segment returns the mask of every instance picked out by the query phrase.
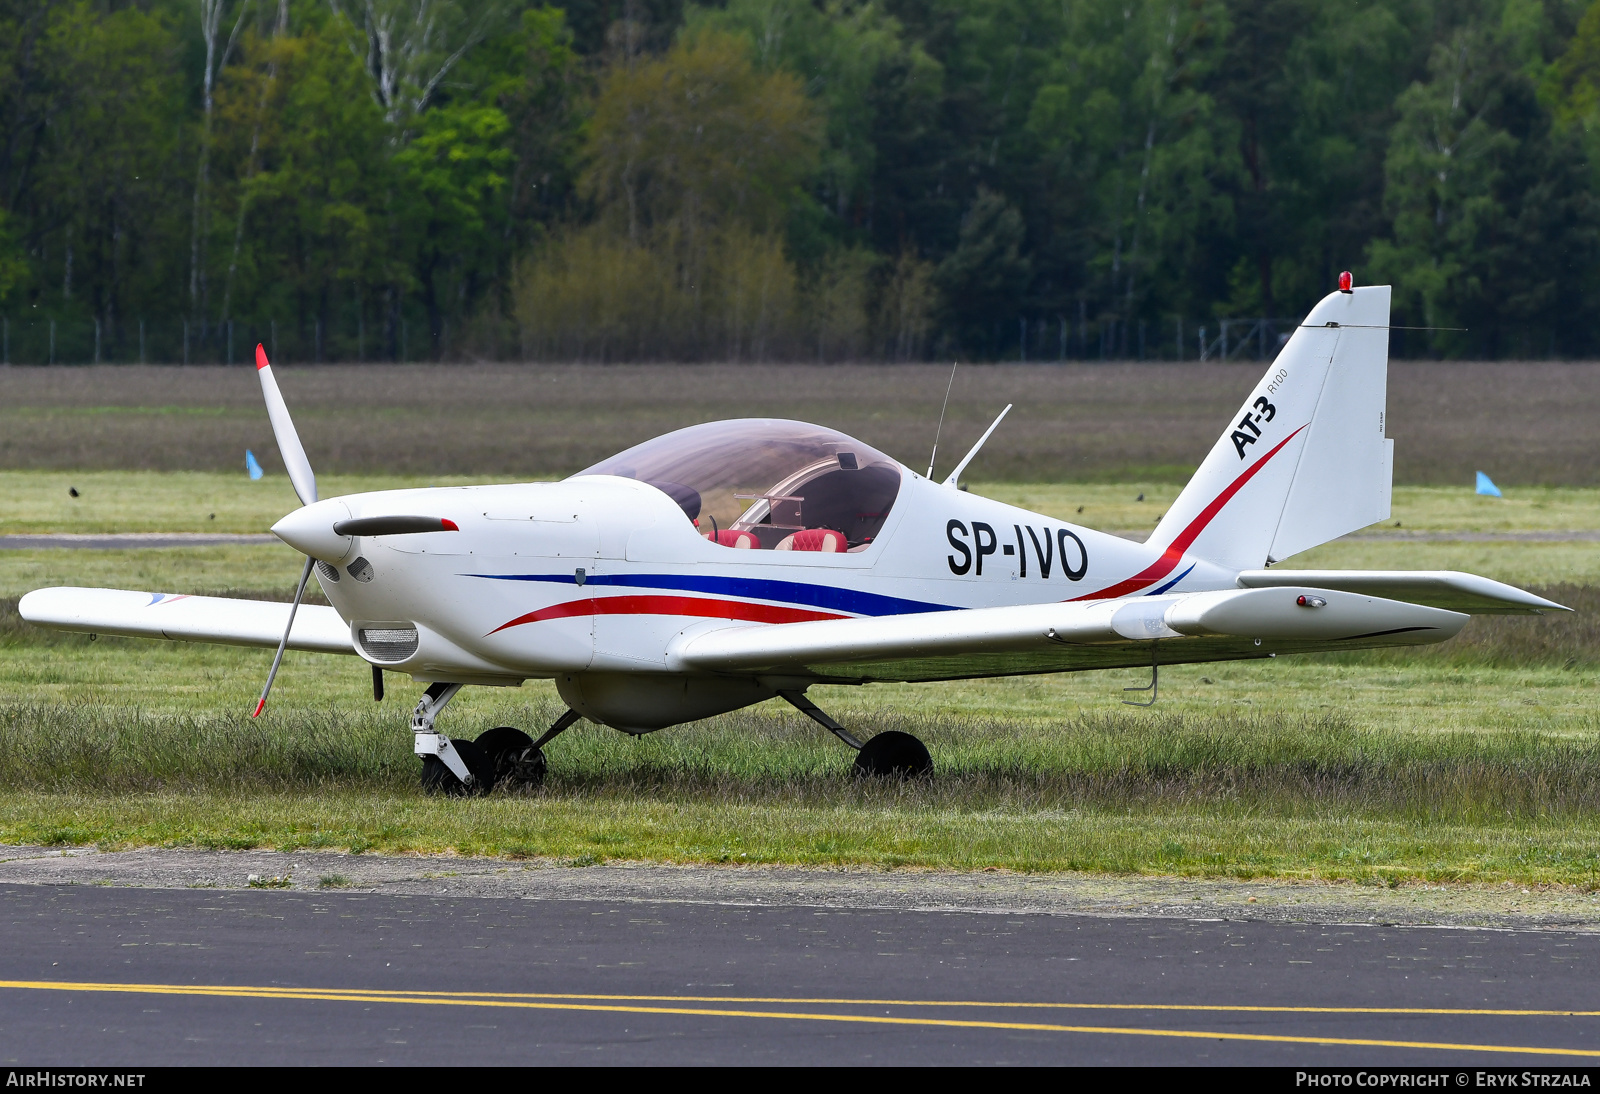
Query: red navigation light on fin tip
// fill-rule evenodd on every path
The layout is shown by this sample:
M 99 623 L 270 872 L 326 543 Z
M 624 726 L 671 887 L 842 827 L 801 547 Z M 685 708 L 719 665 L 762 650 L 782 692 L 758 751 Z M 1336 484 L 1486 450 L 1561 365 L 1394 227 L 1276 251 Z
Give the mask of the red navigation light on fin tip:
M 1339 275 L 1339 291 L 1346 294 L 1353 292 L 1353 278 L 1351 272 L 1345 271 Z

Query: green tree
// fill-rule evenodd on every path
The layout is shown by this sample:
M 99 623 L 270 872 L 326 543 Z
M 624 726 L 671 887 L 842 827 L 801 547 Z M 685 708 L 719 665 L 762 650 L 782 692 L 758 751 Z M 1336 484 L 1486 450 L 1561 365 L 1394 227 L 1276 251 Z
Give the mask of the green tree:
M 494 107 L 465 104 L 438 107 L 423 116 L 418 134 L 395 157 L 399 185 L 404 198 L 400 219 L 411 239 L 415 277 L 426 310 L 435 357 L 443 354 L 446 332 L 442 299 L 451 288 L 462 312 L 469 312 L 502 266 L 501 253 L 509 242 L 504 220 L 508 209 L 502 197 L 515 156 L 504 144 L 510 125 L 503 112 Z
M 979 193 L 961 227 L 958 245 L 938 267 L 936 277 L 943 296 L 943 310 L 946 322 L 963 347 L 981 347 L 992 351 L 1004 341 L 990 327 L 1008 319 L 1031 281 L 1031 264 L 1024 253 L 1026 228 L 1019 212 L 1000 195 L 984 188 Z
M 1393 218 L 1392 237 L 1373 242 L 1370 254 L 1378 275 L 1394 280 L 1400 314 L 1427 326 L 1468 329 L 1430 333 L 1428 343 L 1434 353 L 1493 355 L 1581 351 L 1593 344 L 1585 316 L 1593 307 L 1600 220 L 1578 134 L 1556 128 L 1540 103 L 1524 57 L 1491 28 L 1470 26 L 1434 48 L 1427 79 L 1403 93 L 1386 163 L 1386 205 Z
M 905 40 L 900 25 L 876 4 L 832 0 L 820 5 L 807 0 L 732 0 L 723 8 L 690 8 L 685 15 L 687 32 L 716 29 L 742 35 L 750 43 L 756 64 L 764 71 L 785 70 L 801 77 L 806 95 L 817 103 L 826 131 L 813 187 L 820 202 L 837 220 L 833 231 L 842 237 L 863 226 L 871 200 L 872 179 L 879 166 L 876 86 L 896 67 L 911 65 L 931 75 L 937 67 L 918 46 Z
M 1139 318 L 1197 311 L 1207 303 L 1205 282 L 1193 275 L 1209 260 L 1208 245 L 1231 234 L 1235 212 L 1226 192 L 1236 175 L 1235 128 L 1202 87 L 1216 61 L 1215 41 L 1223 14 L 1215 4 L 1186 7 L 1099 2 L 1080 5 L 1031 104 L 1028 123 L 1041 157 L 1038 248 L 1048 280 L 1035 287 L 1035 305 L 1065 320 L 1077 310 L 1080 321 L 1119 339 L 1110 352 L 1127 352 L 1126 332 Z
M 1237 126 L 1241 171 L 1232 192 L 1237 230 L 1226 310 L 1235 314 L 1295 317 L 1333 287 L 1339 272 L 1354 265 L 1366 241 L 1383 228 L 1382 166 L 1395 116 L 1396 98 L 1418 69 L 1416 9 L 1386 0 L 1368 4 L 1296 6 L 1297 0 L 1279 0 L 1269 5 L 1231 4 L 1228 47 L 1210 84 Z
M 743 41 L 725 33 L 710 31 L 685 37 L 661 59 L 613 68 L 604 81 L 594 109 L 581 184 L 583 191 L 606 215 L 615 217 L 635 243 L 650 231 L 675 233 L 691 252 L 716 226 L 730 221 L 763 231 L 780 226 L 800 183 L 812 171 L 817 145 L 817 121 L 797 78 L 785 72 L 758 72 Z
M 602 79 L 585 145 L 580 191 L 594 211 L 594 224 L 552 241 L 524 271 L 519 314 L 542 344 L 585 347 L 603 357 L 618 345 L 634 345 L 649 356 L 760 358 L 790 344 L 798 295 L 794 268 L 783 249 L 784 226 L 816 161 L 821 126 L 795 75 L 757 69 L 744 38 L 707 28 L 683 35 L 660 59 L 618 58 Z M 640 270 L 666 280 L 647 294 L 635 287 Z M 597 321 L 609 309 L 623 319 L 621 327 Z M 549 310 L 551 300 L 565 301 L 559 313 Z
M 575 182 L 589 88 L 562 10 L 541 7 L 523 12 L 519 33 L 498 38 L 492 45 L 505 53 L 480 67 L 477 57 L 469 58 L 468 79 L 487 68 L 499 78 L 484 78 L 496 103 L 510 123 L 509 145 L 516 157 L 505 193 L 515 246 L 524 247 L 541 240 L 552 221 L 566 213 Z
M 124 320 L 176 287 L 167 278 L 182 260 L 184 233 L 176 213 L 186 195 L 174 171 L 185 123 L 182 85 L 170 78 L 180 52 L 177 30 L 167 11 L 128 7 L 108 13 L 85 1 L 0 11 L 0 23 L 18 36 L 0 35 L 14 51 L 0 59 L 0 100 L 9 119 L 0 166 L 7 234 L 14 245 L 2 276 L 25 291 L 41 314 L 92 318 L 100 328 L 99 348 L 107 353 L 122 335 Z M 16 268 L 25 254 L 27 271 Z
M 370 92 L 388 124 L 403 129 L 430 107 L 467 54 L 490 36 L 511 28 L 516 6 L 509 0 L 328 0 L 338 18 L 332 25 L 344 31 L 353 53 L 360 57 L 370 81 Z
M 225 212 L 240 217 L 244 243 L 238 263 L 242 312 L 259 320 L 293 317 L 307 356 L 322 358 L 334 320 L 361 310 L 370 291 L 393 296 L 409 285 L 409 270 L 391 221 L 394 180 L 389 132 L 379 107 L 367 93 L 367 77 L 338 34 L 308 29 L 303 33 L 246 42 L 244 63 L 230 70 L 219 93 L 219 114 L 228 139 L 227 154 L 234 171 Z

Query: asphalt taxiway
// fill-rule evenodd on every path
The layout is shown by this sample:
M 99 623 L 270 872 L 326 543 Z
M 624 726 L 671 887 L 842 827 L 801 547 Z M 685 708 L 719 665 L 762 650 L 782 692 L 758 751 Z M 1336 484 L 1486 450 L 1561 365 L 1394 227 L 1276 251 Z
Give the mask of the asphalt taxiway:
M 524 867 L 485 860 L 160 852 L 86 856 L 8 848 L 0 888 L 0 1059 L 20 1065 L 302 1064 L 999 1063 L 1560 1066 L 1600 1061 L 1600 993 L 1591 974 L 1600 951 L 1592 915 L 1569 916 L 1567 926 L 1403 926 L 1347 904 L 1274 900 L 1257 912 L 1238 885 L 1182 907 L 1106 883 L 1028 885 L 990 875 L 852 875 L 836 872 Z

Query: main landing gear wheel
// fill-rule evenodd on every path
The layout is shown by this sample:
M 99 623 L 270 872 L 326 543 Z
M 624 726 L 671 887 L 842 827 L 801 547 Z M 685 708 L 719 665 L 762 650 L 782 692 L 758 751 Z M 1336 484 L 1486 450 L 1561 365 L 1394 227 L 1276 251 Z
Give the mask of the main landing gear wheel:
M 485 732 L 476 739 L 475 744 L 491 758 L 494 766 L 496 783 L 508 782 L 515 786 L 536 787 L 542 784 L 547 770 L 546 757 L 528 735 L 514 727 L 502 726 Z
M 930 776 L 933 769 L 931 757 L 925 745 L 917 738 L 907 733 L 892 730 L 880 733 L 868 740 L 859 750 L 854 763 L 853 774 L 858 777 L 888 777 L 904 779 L 920 778 Z
M 479 796 L 489 793 L 495 782 L 495 764 L 489 753 L 474 742 L 463 739 L 452 739 L 451 744 L 473 777 L 473 783 L 468 787 L 437 756 L 429 755 L 423 758 L 421 784 L 424 791 L 452 796 Z

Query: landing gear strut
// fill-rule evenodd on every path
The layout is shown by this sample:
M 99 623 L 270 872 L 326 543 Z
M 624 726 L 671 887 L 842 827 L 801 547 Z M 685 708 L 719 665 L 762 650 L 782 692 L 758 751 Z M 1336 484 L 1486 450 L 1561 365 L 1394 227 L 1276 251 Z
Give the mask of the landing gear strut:
M 856 777 L 868 777 L 905 779 L 931 776 L 933 768 L 931 757 L 925 745 L 911 734 L 892 730 L 879 733 L 864 743 L 859 740 L 797 690 L 780 690 L 777 694 L 857 751 L 852 774 Z
M 429 686 L 413 711 L 411 728 L 414 734 L 414 753 L 423 758 L 421 782 L 425 791 L 459 796 L 487 794 L 493 786 L 495 778 L 494 761 L 475 742 L 453 740 L 434 731 L 434 724 L 439 714 L 461 689 L 462 684 L 435 682 Z

